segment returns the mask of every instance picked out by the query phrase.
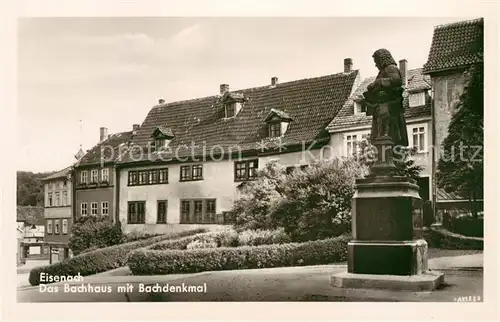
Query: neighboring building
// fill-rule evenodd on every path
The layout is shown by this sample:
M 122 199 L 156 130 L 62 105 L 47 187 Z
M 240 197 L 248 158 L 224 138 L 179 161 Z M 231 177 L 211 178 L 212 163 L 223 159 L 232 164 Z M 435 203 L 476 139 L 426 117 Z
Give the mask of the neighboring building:
M 68 167 L 42 179 L 44 186 L 44 196 L 45 206 L 44 210 L 45 226 L 45 244 L 49 247 L 50 259 L 50 263 L 58 262 L 71 256 L 68 245 L 69 241 L 70 231 L 73 223 L 72 216 L 72 168 Z
M 22 238 L 20 246 L 22 250 L 21 254 L 23 258 L 48 256 L 48 253 L 44 246 L 45 229 L 44 214 L 44 207 L 24 206 L 17 206 L 17 230 L 22 232 L 17 236 Z
M 20 222 L 16 222 L 16 232 L 17 236 L 16 251 L 16 262 L 17 266 L 19 266 L 25 263 L 24 253 L 22 245 L 23 235 L 24 231 L 23 230 L 20 226 L 25 224 L 23 222 L 19 223 Z
M 453 114 L 459 102 L 465 86 L 469 80 L 468 69 L 474 64 L 483 62 L 484 48 L 484 22 L 481 18 L 472 20 L 464 21 L 438 26 L 434 29 L 434 33 L 428 59 L 424 67 L 424 73 L 430 76 L 434 100 L 433 105 L 432 131 L 434 134 L 432 144 L 434 148 L 432 152 L 432 172 L 434 178 L 437 168 L 437 164 L 441 154 L 442 144 L 447 135 L 450 122 Z M 453 194 L 440 191 L 434 181 L 432 188 L 434 197 L 437 202 L 438 209 L 452 207 L 468 207 L 466 201 Z
M 432 175 L 431 152 L 432 137 L 431 130 L 431 102 L 432 104 L 430 77 L 423 75 L 423 68 L 413 69 L 408 69 L 408 61 L 404 59 L 399 61 L 399 66 L 405 86 L 403 105 L 407 128 L 409 145 L 417 148 L 417 152 L 413 158 L 416 164 L 423 167 L 418 184 L 420 188 L 420 195 L 423 200 L 428 200 L 432 199 L 431 188 L 433 179 Z M 367 116 L 361 103 L 362 95 L 367 89 L 368 84 L 374 81 L 376 77 L 369 77 L 363 81 L 327 128 L 331 135 L 331 146 L 335 155 L 352 156 L 358 152 L 360 142 L 369 138 L 371 130 L 372 116 Z
M 95 216 L 106 216 L 112 221 L 116 222 L 115 213 L 118 187 L 117 174 L 115 168 L 115 160 L 127 145 L 127 142 L 131 139 L 133 132 L 138 129 L 138 125 L 134 125 L 134 131 L 125 132 L 108 135 L 105 127 L 100 128 L 100 138 L 98 143 L 91 149 L 86 152 L 74 166 L 74 220 L 90 215 Z
M 329 157 L 329 149 L 324 149 L 330 141 L 329 134 L 325 128 L 342 108 L 360 79 L 358 70 L 352 70 L 352 59 L 344 59 L 344 72 L 331 75 L 280 83 L 275 76 L 268 85 L 230 92 L 228 84 L 221 84 L 219 95 L 169 103 L 162 100 L 152 108 L 131 142 L 130 150 L 119 159 L 119 218 L 125 231 L 165 232 L 179 226 L 190 227 L 203 224 L 208 226 L 229 223 L 223 212 L 230 210 L 238 194 L 238 186 L 254 178 L 257 170 L 274 158 L 287 167 L 304 166 L 318 159 Z

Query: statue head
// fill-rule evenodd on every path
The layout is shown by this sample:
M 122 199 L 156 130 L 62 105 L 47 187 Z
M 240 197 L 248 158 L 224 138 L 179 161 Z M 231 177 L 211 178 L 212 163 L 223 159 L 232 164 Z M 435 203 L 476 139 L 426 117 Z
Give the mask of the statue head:
M 374 60 L 376 67 L 380 70 L 381 70 L 390 65 L 397 65 L 392 56 L 390 52 L 386 49 L 380 49 L 376 51 L 375 51 L 373 55 L 372 56 Z

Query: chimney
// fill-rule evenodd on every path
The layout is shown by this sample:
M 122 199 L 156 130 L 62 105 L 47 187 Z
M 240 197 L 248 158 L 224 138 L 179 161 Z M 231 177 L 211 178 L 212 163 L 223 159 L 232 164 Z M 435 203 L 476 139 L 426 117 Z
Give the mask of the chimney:
M 160 104 L 164 104 L 165 102 L 165 100 L 163 99 L 159 99 L 158 102 Z
M 133 124 L 133 131 L 134 133 L 138 131 L 140 127 L 140 125 L 138 124 Z
M 271 80 L 271 85 L 273 86 L 277 85 L 278 81 L 278 77 L 272 77 Z
M 221 84 L 220 87 L 220 94 L 222 95 L 229 91 L 229 85 L 227 84 Z
M 348 73 L 352 71 L 353 63 L 353 62 L 352 58 L 345 58 L 344 61 L 344 73 Z
M 403 59 L 399 61 L 399 67 L 401 74 L 404 88 L 405 87 L 406 87 L 408 83 L 408 78 L 407 80 L 408 72 L 408 63 L 406 59 Z
M 100 142 L 101 142 L 107 139 L 108 135 L 108 129 L 105 127 L 101 127 L 100 130 Z

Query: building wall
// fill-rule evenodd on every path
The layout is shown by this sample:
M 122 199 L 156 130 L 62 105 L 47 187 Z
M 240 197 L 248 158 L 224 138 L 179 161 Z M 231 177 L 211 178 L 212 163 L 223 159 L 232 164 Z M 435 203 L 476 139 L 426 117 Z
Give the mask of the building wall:
M 112 219 L 113 221 L 115 208 L 114 207 L 114 187 L 98 188 L 79 189 L 75 191 L 75 211 L 76 209 L 75 217 L 76 219 L 80 218 L 81 214 L 81 204 L 85 202 L 87 203 L 87 207 L 88 215 L 91 215 L 91 202 L 98 202 L 98 215 L 102 214 L 101 213 L 101 206 L 103 201 L 108 201 L 108 215 L 111 221 Z
M 467 79 L 466 75 L 462 72 L 458 72 L 456 73 L 442 76 L 432 77 L 432 85 L 434 92 L 434 106 L 433 113 L 436 139 L 435 142 L 436 151 L 440 151 L 442 144 L 448 133 L 448 127 L 452 116 L 460 100 L 460 97 L 464 90 L 464 85 Z M 439 156 L 437 153 L 435 160 L 437 161 Z
M 96 167 L 88 167 L 76 168 L 75 171 L 75 178 L 76 186 L 77 188 L 82 187 L 81 175 L 82 171 L 87 171 L 87 186 L 90 182 L 91 170 L 98 170 L 98 182 L 96 186 L 97 187 L 105 187 L 114 185 L 116 181 L 115 178 L 115 167 L 111 166 L 102 167 L 98 165 L 94 166 Z M 104 184 L 100 181 L 102 181 L 102 169 L 106 169 L 107 167 L 109 175 L 108 184 Z
M 58 192 L 61 200 L 62 200 L 63 192 L 67 192 L 67 201 L 65 202 L 65 206 L 70 206 L 72 203 L 72 183 L 70 179 L 65 180 L 63 179 L 55 179 L 57 180 L 52 180 L 44 184 L 44 193 L 45 207 L 51 207 L 55 207 L 55 196 Z M 49 193 L 52 193 L 53 201 L 52 206 L 49 203 Z M 60 201 L 59 206 L 63 206 Z M 64 186 L 64 182 L 67 184 Z
M 426 143 L 427 147 L 426 152 L 422 152 L 416 153 L 413 157 L 415 164 L 424 167 L 421 173 L 421 177 L 429 177 L 429 199 L 431 199 L 432 191 L 431 186 L 432 188 L 432 152 L 432 124 L 430 119 L 410 119 L 406 120 L 408 133 L 410 144 L 411 144 L 412 129 L 415 127 L 426 127 Z M 331 152 L 333 156 L 347 156 L 346 149 L 347 142 L 346 141 L 346 136 L 358 133 L 370 132 L 371 128 L 371 125 L 367 125 L 361 127 L 353 128 L 340 132 L 336 132 L 331 134 L 329 146 L 331 147 Z
M 122 169 L 119 173 L 120 181 L 119 219 L 125 232 L 138 231 L 157 232 L 168 232 L 178 228 L 174 225 L 180 223 L 180 199 L 216 199 L 216 213 L 230 210 L 238 194 L 237 186 L 242 183 L 234 181 L 234 160 L 211 161 L 203 163 L 203 180 L 197 181 L 180 182 L 180 165 L 187 165 L 196 163 L 171 164 L 167 166 L 169 170 L 168 172 L 169 184 L 134 186 L 128 186 L 128 173 L 132 170 L 152 169 L 156 167 L 147 167 Z M 297 166 L 310 163 L 317 159 L 320 159 L 321 151 L 317 149 L 305 153 L 297 152 L 259 157 L 259 168 L 263 168 L 267 162 L 276 159 L 282 164 L 288 166 Z M 145 224 L 127 224 L 128 201 L 146 201 L 145 216 Z M 167 215 L 167 224 L 156 224 L 157 216 L 157 200 L 168 200 Z M 208 228 L 216 228 L 216 226 L 206 225 L 198 225 Z M 251 160 L 256 158 L 244 158 L 241 160 Z M 181 225 L 185 226 L 194 227 L 197 225 Z
M 63 217 L 55 218 L 51 217 L 45 219 L 45 237 L 44 239 L 46 244 L 51 245 L 59 245 L 68 244 L 69 242 L 70 233 L 73 222 L 72 218 L 68 217 Z M 63 220 L 68 220 L 68 233 L 64 234 L 62 229 L 63 225 Z M 55 233 L 55 224 L 56 220 L 59 220 L 59 225 L 60 229 L 58 234 Z M 50 233 L 47 228 L 49 220 L 52 224 L 52 232 Z

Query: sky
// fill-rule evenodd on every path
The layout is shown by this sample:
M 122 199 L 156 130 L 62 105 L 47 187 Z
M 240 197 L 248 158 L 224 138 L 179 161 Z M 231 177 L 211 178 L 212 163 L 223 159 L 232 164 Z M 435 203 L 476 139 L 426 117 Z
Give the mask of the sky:
M 265 85 L 275 76 L 282 82 L 343 72 L 343 58 L 353 58 L 354 69 L 359 69 L 363 78 L 376 75 L 376 70 L 371 55 L 378 48 L 389 48 L 395 60 L 408 59 L 408 69 L 419 68 L 426 62 L 435 26 L 476 17 L 444 18 L 429 17 L 407 18 L 356 18 L 352 17 L 310 18 L 232 18 L 94 18 L 24 18 L 19 20 L 18 31 L 18 146 L 22 151 L 17 170 L 40 172 L 59 170 L 73 163 L 75 154 L 82 144 L 84 150 L 89 149 L 99 141 L 99 127 L 108 127 L 108 133 L 130 131 L 133 124 L 141 124 L 152 107 L 162 98 L 169 102 L 219 94 L 219 84 L 229 84 L 233 90 Z

